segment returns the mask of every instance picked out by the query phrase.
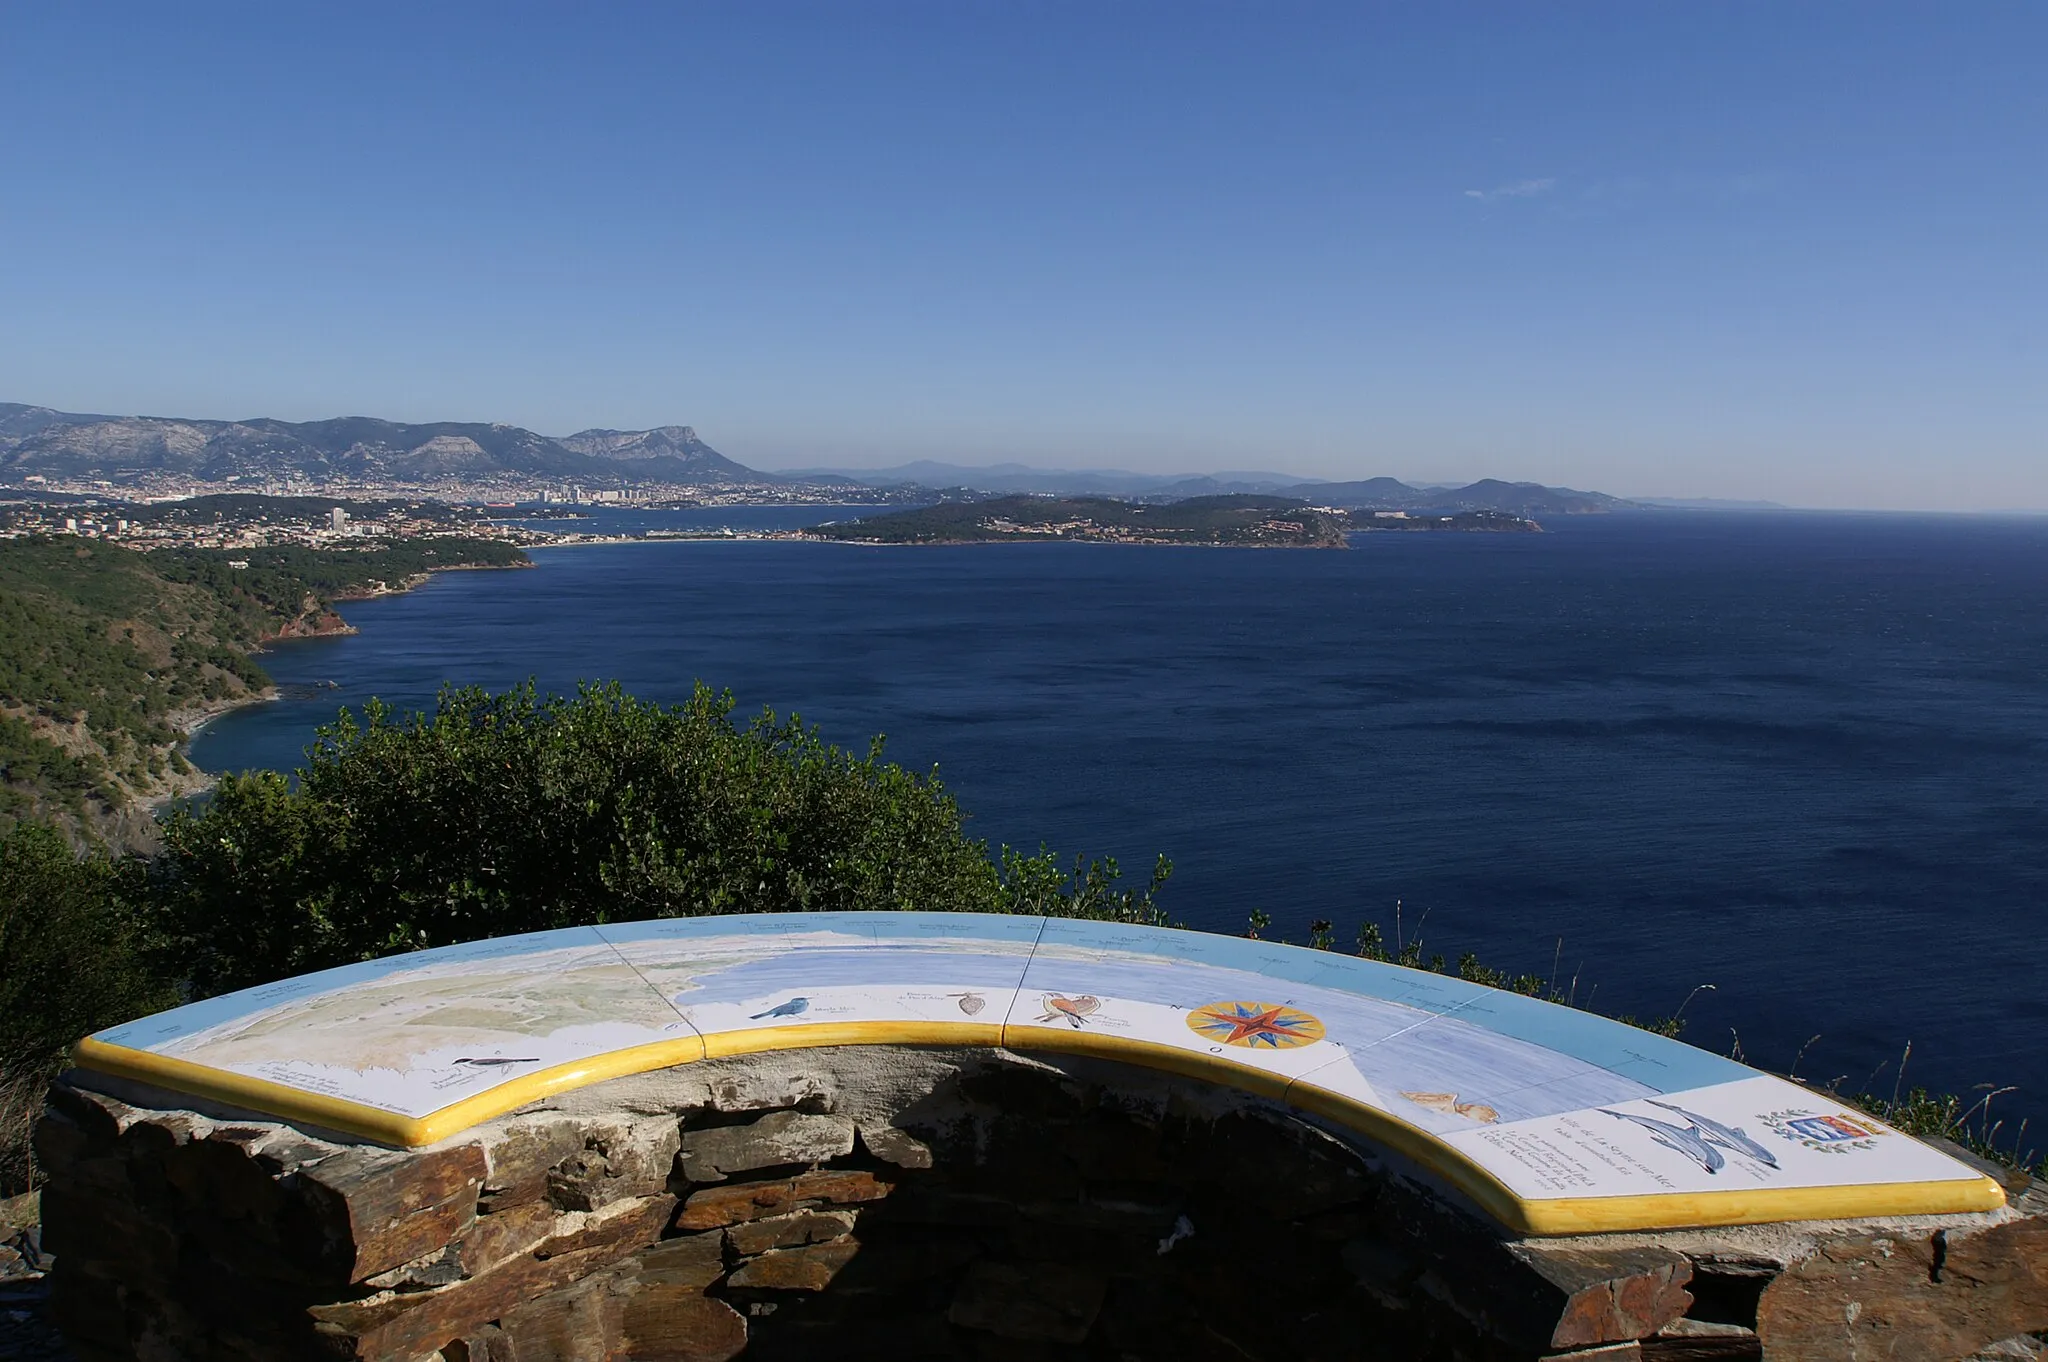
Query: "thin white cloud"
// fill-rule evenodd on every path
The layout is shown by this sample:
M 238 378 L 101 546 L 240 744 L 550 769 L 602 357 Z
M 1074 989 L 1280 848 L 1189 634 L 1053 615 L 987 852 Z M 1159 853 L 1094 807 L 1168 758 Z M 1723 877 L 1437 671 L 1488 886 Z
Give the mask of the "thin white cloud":
M 1547 178 L 1526 179 L 1497 186 L 1489 190 L 1470 189 L 1463 191 L 1465 197 L 1484 202 L 1493 202 L 1503 199 L 1536 197 L 1550 192 L 1558 186 L 1558 180 L 1552 176 Z

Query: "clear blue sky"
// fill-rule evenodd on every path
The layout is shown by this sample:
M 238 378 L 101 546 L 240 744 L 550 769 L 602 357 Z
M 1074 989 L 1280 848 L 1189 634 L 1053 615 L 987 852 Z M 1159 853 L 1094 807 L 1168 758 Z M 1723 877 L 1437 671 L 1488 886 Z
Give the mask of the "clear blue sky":
M 2048 5 L 1951 4 L 1169 5 L 944 2 L 924 5 L 5 5 L 0 25 L 0 399 L 129 414 L 503 420 L 547 431 L 689 422 L 725 453 L 762 467 L 913 459 L 1449 479 L 1499 475 L 1642 494 L 1764 497 L 1812 505 L 2048 508 Z

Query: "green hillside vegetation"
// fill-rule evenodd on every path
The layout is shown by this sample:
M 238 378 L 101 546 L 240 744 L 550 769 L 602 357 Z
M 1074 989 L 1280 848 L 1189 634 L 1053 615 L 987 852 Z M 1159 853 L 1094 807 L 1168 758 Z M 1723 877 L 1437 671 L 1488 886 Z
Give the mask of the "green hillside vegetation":
M 270 611 L 194 581 L 177 581 L 144 555 L 114 546 L 67 538 L 0 543 L 0 824 L 35 815 L 53 815 L 80 835 L 98 829 L 131 800 L 174 788 L 190 771 L 176 751 L 179 718 L 188 712 L 258 692 L 268 681 L 246 655 Z
M 977 502 L 942 504 L 812 527 L 804 533 L 823 539 L 880 544 L 950 544 L 979 542 L 1066 541 L 1259 546 L 1344 547 L 1344 521 L 1294 498 L 1239 494 L 1201 497 L 1158 505 L 1101 497 L 1006 496 Z
M 60 1069 L 66 1049 L 83 1035 L 178 1003 L 179 995 L 149 951 L 151 928 L 145 920 L 147 864 L 136 858 L 80 857 L 64 836 L 49 826 L 18 824 L 0 833 L 0 1199 L 24 1189 L 30 1181 L 27 1135 L 42 1106 L 44 1088 Z
M 883 760 L 879 738 L 864 755 L 833 748 L 794 717 L 734 722 L 732 699 L 701 687 L 681 706 L 643 704 L 613 687 L 587 688 L 574 698 L 541 696 L 529 685 L 499 695 L 471 688 L 444 692 L 432 714 L 401 715 L 376 704 L 323 729 L 295 780 L 258 772 L 223 780 L 203 809 L 175 811 L 166 822 L 156 884 L 166 942 L 180 977 L 207 993 L 404 950 L 591 922 L 702 914 L 941 907 L 961 911 L 1038 911 L 1046 904 L 1150 922 L 1151 891 L 1121 891 L 1110 861 L 1065 873 L 1049 859 L 989 850 L 964 832 L 964 816 L 934 773 L 919 775 Z
M 359 499 L 243 493 L 218 493 L 151 503 L 125 503 L 110 513 L 140 525 L 165 524 L 192 525 L 266 523 L 280 524 L 325 523 L 333 508 L 340 507 L 356 520 L 377 520 L 396 515 L 450 523 L 481 518 L 480 513 L 429 500 Z
M 526 560 L 513 546 L 462 539 L 423 539 L 342 552 L 291 547 L 229 551 L 168 549 L 146 554 L 100 541 L 68 537 L 0 541 L 0 828 L 25 818 L 52 819 L 76 838 L 127 838 L 134 806 L 202 783 L 177 749 L 185 726 L 206 712 L 260 695 L 269 680 L 248 654 L 264 640 L 325 618 L 328 602 L 382 582 L 397 586 L 420 573 L 452 566 L 509 566 Z
M 274 619 L 290 620 L 306 612 L 305 598 L 310 595 L 323 604 L 382 585 L 393 588 L 430 572 L 467 568 L 507 568 L 529 566 L 531 562 L 518 546 L 498 541 L 444 536 L 433 536 L 387 541 L 367 540 L 362 548 L 316 549 L 290 545 L 232 550 L 159 550 L 148 558 L 167 580 L 199 582 L 224 600 L 256 603 Z M 246 569 L 231 568 L 230 562 L 247 562 Z

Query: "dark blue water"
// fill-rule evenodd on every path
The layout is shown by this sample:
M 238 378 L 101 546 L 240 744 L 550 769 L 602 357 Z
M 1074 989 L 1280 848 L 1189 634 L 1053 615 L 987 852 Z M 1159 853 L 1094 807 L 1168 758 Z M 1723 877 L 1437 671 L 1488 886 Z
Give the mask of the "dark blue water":
M 1908 1083 L 2022 1085 L 1998 1105 L 2048 1123 L 2048 688 L 2048 520 L 1675 513 L 1562 520 L 1546 535 L 1377 535 L 1342 553 L 1052 545 L 895 549 L 785 543 L 642 543 L 540 551 L 537 571 L 443 575 L 411 595 L 348 606 L 361 636 L 288 645 L 264 659 L 280 681 L 336 681 L 339 690 L 228 716 L 199 737 L 194 756 L 209 769 L 294 765 L 315 723 L 370 696 L 420 706 L 443 680 L 571 688 L 578 678 L 616 678 L 641 697 L 679 699 L 697 677 L 733 690 L 746 708 L 793 709 L 850 745 L 882 731 L 896 760 L 941 771 L 988 841 L 1117 856 L 1141 873 L 1158 851 L 1177 863 L 1168 904 L 1194 925 L 1236 931 L 1255 907 L 1297 941 L 1312 918 L 1334 917 L 1346 938 L 1364 917 L 1420 919 L 1430 948 L 1548 976 L 1554 960 L 1601 1009 L 1667 1015 L 1695 988 L 1686 1038 L 1782 1070 L 1816 1032 L 1800 1074 L 1893 1086 L 1899 1052 L 1914 1044 Z M 752 523 L 810 523 L 816 508 L 764 515 Z M 697 512 L 671 523 L 732 523 L 732 512 Z

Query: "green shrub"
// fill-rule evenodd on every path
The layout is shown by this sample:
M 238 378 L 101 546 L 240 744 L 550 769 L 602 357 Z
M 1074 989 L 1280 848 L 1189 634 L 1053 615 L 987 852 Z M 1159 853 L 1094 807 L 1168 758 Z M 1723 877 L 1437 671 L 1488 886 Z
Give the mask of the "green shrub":
M 961 811 L 937 780 L 882 761 L 880 739 L 861 757 L 828 745 L 794 718 L 732 722 L 733 700 L 700 686 L 686 703 L 666 707 L 634 700 L 615 685 L 585 687 L 575 698 L 541 697 L 530 684 L 499 695 L 474 688 L 443 691 L 432 714 L 400 715 L 376 702 L 322 730 L 294 787 L 272 773 L 224 779 L 205 808 L 176 812 L 166 821 L 156 889 L 162 924 L 180 974 L 202 995 L 379 955 L 518 932 L 653 917 L 757 912 L 886 909 L 1049 912 L 1152 922 L 1164 864 L 1147 890 L 1123 890 L 1109 860 L 1061 870 L 1049 853 L 991 855 L 963 833 Z
M 176 992 L 155 972 L 147 934 L 137 907 L 143 882 L 140 863 L 97 855 L 81 857 L 54 829 L 25 822 L 0 834 L 0 1195 L 20 1189 L 28 1181 L 27 1134 L 41 1108 L 43 1088 L 63 1064 L 65 1050 L 82 1035 L 176 1003 Z

